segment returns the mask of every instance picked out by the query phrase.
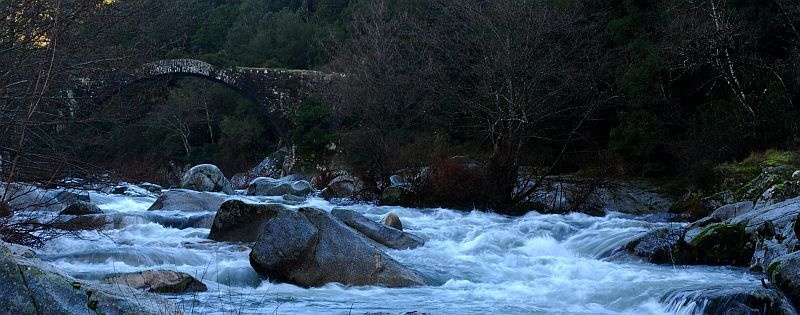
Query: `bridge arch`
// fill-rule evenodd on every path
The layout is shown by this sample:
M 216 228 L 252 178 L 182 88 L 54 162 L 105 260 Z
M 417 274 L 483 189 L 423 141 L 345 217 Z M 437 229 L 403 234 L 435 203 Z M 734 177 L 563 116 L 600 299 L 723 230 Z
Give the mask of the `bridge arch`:
M 221 84 L 252 100 L 269 118 L 281 138 L 285 141 L 289 141 L 290 120 L 302 99 L 310 95 L 317 94 L 322 86 L 336 76 L 316 71 L 263 68 L 233 67 L 218 67 L 204 61 L 191 59 L 169 59 L 150 62 L 130 71 L 118 71 L 100 80 L 78 79 L 80 94 L 87 94 L 97 103 L 101 103 L 131 84 L 168 76 L 183 76 L 200 78 Z

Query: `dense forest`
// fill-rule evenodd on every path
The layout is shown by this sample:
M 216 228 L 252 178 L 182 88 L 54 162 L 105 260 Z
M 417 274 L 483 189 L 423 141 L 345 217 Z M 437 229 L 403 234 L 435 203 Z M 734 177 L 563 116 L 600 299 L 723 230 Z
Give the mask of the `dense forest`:
M 280 147 L 295 145 L 303 172 L 311 173 L 342 161 L 355 174 L 378 185 L 400 169 L 432 165 L 440 166 L 446 191 L 428 186 L 432 199 L 450 198 L 469 205 L 508 207 L 523 199 L 514 190 L 520 172 L 532 176 L 578 172 L 597 176 L 675 178 L 693 189 L 704 189 L 713 165 L 745 158 L 750 152 L 797 147 L 800 124 L 800 4 L 791 0 L 736 1 L 728 0 L 645 1 L 627 0 L 594 2 L 510 0 L 506 1 L 400 0 L 396 1 L 320 0 L 163 1 L 159 0 L 73 1 L 30 1 L 2 3 L 0 50 L 1 147 L 5 159 L 21 167 L 5 176 L 35 177 L 56 168 L 63 172 L 104 169 L 131 180 L 161 181 L 169 165 L 217 164 L 228 175 L 246 170 Z M 255 104 L 225 87 L 196 79 L 170 78 L 126 88 L 102 105 L 73 104 L 62 95 L 71 80 L 164 58 L 196 58 L 218 66 L 309 69 L 345 74 L 323 97 L 304 100 L 293 117 L 291 143 L 284 143 Z M 453 156 L 464 156 L 482 166 L 480 172 L 453 165 Z

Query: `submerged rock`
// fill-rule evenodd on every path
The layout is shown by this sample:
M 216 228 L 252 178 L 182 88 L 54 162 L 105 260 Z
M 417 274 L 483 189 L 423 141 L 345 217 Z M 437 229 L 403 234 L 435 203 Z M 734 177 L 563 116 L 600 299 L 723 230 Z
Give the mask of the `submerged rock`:
M 202 164 L 193 167 L 186 173 L 181 181 L 180 187 L 186 189 L 204 192 L 222 192 L 226 194 L 233 194 L 233 189 L 229 181 L 219 169 L 217 166 L 209 164 Z
M 251 182 L 247 190 L 246 194 L 252 196 L 281 196 L 287 194 L 297 196 L 306 196 L 315 192 L 315 190 L 310 183 L 304 180 L 293 180 L 290 178 L 275 179 L 262 177 L 256 179 Z
M 20 315 L 33 314 L 172 314 L 182 313 L 180 308 L 173 302 L 155 294 L 138 291 L 126 286 L 100 284 L 78 280 L 67 275 L 35 257 L 31 249 L 0 242 L 0 302 L 0 313 Z
M 195 212 L 212 211 L 216 211 L 223 202 L 233 197 L 221 193 L 203 192 L 181 189 L 167 190 L 149 207 L 148 211 L 160 210 L 173 211 Z
M 424 245 L 424 240 L 419 237 L 368 219 L 356 211 L 344 209 L 332 209 L 331 214 L 342 222 L 376 242 L 393 249 L 413 249 Z
M 696 290 L 670 292 L 661 298 L 661 302 L 668 305 L 667 311 L 679 313 L 685 313 L 694 307 L 692 314 L 717 314 L 721 315 L 736 314 L 794 314 L 792 306 L 785 302 L 782 294 L 775 289 L 759 288 L 725 288 L 721 287 Z
M 406 287 L 426 284 L 426 280 L 417 273 L 400 264 L 327 212 L 312 208 L 301 208 L 299 212 L 287 211 L 283 212 L 267 222 L 250 255 L 251 264 L 256 271 L 269 278 L 292 283 L 306 287 L 320 286 L 332 282 L 336 282 L 348 285 L 377 285 L 391 287 Z
M 402 231 L 403 229 L 403 225 L 400 219 L 395 213 L 391 212 L 388 212 L 384 217 L 380 218 L 382 219 L 378 222 L 385 225 L 396 229 Z
M 146 271 L 138 272 L 115 274 L 109 275 L 103 278 L 102 282 L 109 284 L 122 284 L 137 289 L 145 289 L 150 292 L 169 293 L 204 292 L 208 290 L 206 285 L 199 280 L 186 273 L 166 270 L 150 270 Z

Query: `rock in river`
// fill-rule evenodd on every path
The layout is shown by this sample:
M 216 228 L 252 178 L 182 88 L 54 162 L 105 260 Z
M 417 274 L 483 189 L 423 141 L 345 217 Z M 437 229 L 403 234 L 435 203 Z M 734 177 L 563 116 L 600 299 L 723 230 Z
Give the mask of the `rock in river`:
M 216 211 L 222 203 L 232 197 L 221 193 L 203 192 L 181 189 L 177 189 L 164 192 L 154 203 L 148 210 L 150 211 L 157 210 L 179 211 L 188 212 L 193 212 Z
M 255 179 L 251 182 L 247 190 L 246 194 L 252 196 L 281 196 L 287 194 L 297 196 L 305 196 L 315 192 L 315 190 L 310 183 L 304 180 L 293 180 L 290 178 L 275 179 L 263 177 Z
M 68 206 L 58 214 L 63 215 L 73 215 L 78 216 L 83 215 L 102 214 L 103 212 L 99 207 L 94 204 L 88 202 L 82 201 L 76 201 L 76 202 Z
M 305 287 L 313 287 L 335 282 L 347 285 L 375 285 L 391 287 L 405 287 L 427 284 L 422 276 L 399 263 L 327 212 L 312 208 L 302 208 L 297 212 L 290 210 L 282 211 L 267 222 L 250 255 L 250 263 L 257 272 L 272 279 L 296 284 Z
M 228 194 L 233 194 L 233 189 L 229 181 L 219 169 L 217 166 L 209 164 L 202 164 L 191 168 L 184 176 L 181 181 L 181 188 L 199 191 L 220 192 Z
M 170 293 L 203 292 L 207 291 L 207 286 L 199 280 L 186 273 L 166 270 L 148 270 L 146 271 L 108 275 L 101 281 L 108 284 L 123 284 L 138 289 L 146 289 L 151 292 Z
M 413 249 L 424 245 L 424 240 L 419 237 L 368 219 L 356 211 L 344 209 L 333 209 L 331 212 L 332 215 L 347 225 L 371 239 L 381 244 L 393 249 Z

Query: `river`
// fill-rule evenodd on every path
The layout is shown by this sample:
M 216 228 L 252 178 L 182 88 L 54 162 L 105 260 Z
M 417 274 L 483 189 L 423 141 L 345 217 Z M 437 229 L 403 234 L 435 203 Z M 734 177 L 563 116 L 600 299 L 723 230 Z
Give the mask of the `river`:
M 615 260 L 603 259 L 607 254 L 643 232 L 670 223 L 653 223 L 622 214 L 594 217 L 581 214 L 545 215 L 534 212 L 520 218 L 480 212 L 466 212 L 444 209 L 420 209 L 357 204 L 346 206 L 376 220 L 391 210 L 400 216 L 406 230 L 426 239 L 425 246 L 412 250 L 386 250 L 395 259 L 435 280 L 434 286 L 397 289 L 377 287 L 347 287 L 336 284 L 307 289 L 287 284 L 275 284 L 261 278 L 249 265 L 247 244 L 207 241 L 208 228 L 167 228 L 152 217 L 170 218 L 172 222 L 188 221 L 199 214 L 210 218 L 214 213 L 188 213 L 164 211 L 146 211 L 156 197 L 134 197 L 93 193 L 90 199 L 108 214 L 123 218 L 122 223 L 99 234 L 86 232 L 80 238 L 68 237 L 58 239 L 41 250 L 42 257 L 73 276 L 84 279 L 99 279 L 110 273 L 160 269 L 176 270 L 194 275 L 208 285 L 209 292 L 168 296 L 181 305 L 187 314 L 402 314 L 415 311 L 430 314 L 701 314 L 704 305 L 684 298 L 694 289 L 760 287 L 760 276 L 741 268 L 721 267 L 652 265 L 631 259 Z M 301 205 L 331 210 L 335 205 L 319 198 L 311 198 Z M 264 201 L 281 201 L 281 197 L 260 199 Z

